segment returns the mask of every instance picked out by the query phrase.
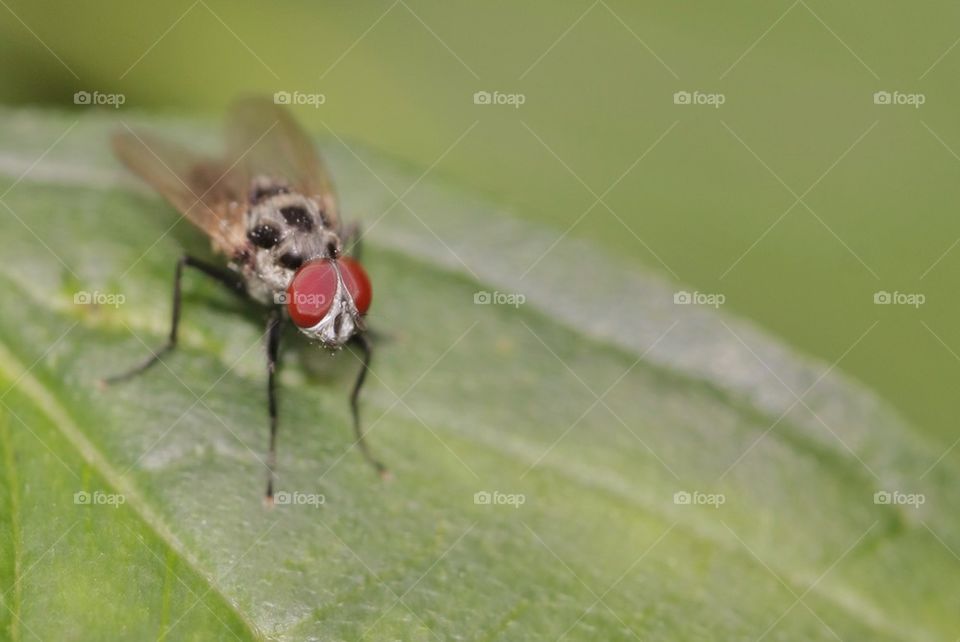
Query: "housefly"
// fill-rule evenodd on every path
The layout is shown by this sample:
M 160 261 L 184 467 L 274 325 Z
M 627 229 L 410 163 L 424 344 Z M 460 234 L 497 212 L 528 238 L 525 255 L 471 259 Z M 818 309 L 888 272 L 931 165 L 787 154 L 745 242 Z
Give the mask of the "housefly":
M 343 225 L 328 173 L 310 140 L 286 110 L 264 98 L 245 98 L 232 105 L 227 122 L 227 155 L 221 159 L 206 158 L 177 145 L 129 130 L 116 135 L 112 141 L 116 156 L 209 237 L 214 251 L 226 258 L 226 268 L 185 254 L 176 263 L 173 293 L 171 330 L 167 342 L 142 363 L 121 374 L 106 379 L 104 383 L 119 382 L 145 371 L 176 347 L 181 308 L 181 284 L 184 268 L 192 268 L 266 308 L 267 391 L 269 418 L 266 501 L 272 505 L 274 495 L 278 415 L 275 377 L 282 326 L 289 321 L 311 340 L 334 352 L 349 343 L 362 354 L 362 366 L 349 396 L 357 446 L 382 477 L 388 470 L 372 455 L 364 439 L 359 418 L 358 397 L 371 363 L 372 349 L 364 319 L 373 298 L 370 280 L 358 259 L 344 250 L 359 243 L 358 227 Z

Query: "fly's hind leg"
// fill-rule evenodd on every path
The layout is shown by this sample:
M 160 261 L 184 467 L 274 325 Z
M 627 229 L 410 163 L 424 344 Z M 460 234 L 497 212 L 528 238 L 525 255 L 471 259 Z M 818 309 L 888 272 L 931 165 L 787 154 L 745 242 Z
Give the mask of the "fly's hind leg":
M 181 309 L 181 284 L 184 267 L 192 267 L 223 284 L 235 292 L 241 293 L 245 292 L 245 286 L 240 276 L 226 269 L 205 262 L 185 254 L 177 261 L 174 283 L 171 329 L 167 342 L 141 363 L 126 371 L 100 380 L 102 385 L 112 384 L 126 380 L 142 373 L 161 360 L 162 356 L 176 348 Z

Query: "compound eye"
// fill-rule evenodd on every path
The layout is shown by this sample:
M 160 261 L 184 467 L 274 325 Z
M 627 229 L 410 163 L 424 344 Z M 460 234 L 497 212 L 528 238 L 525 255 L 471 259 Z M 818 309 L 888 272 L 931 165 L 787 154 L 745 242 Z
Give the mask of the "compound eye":
M 366 272 L 360 263 L 351 257 L 341 257 L 338 262 L 345 284 L 360 314 L 366 314 L 372 302 L 372 288 L 370 280 Z
M 287 308 L 292 321 L 300 328 L 308 328 L 317 325 L 326 315 L 333 303 L 337 288 L 337 275 L 332 260 L 319 260 L 306 263 L 297 271 L 287 290 Z
M 326 259 L 311 261 L 303 265 L 296 273 L 287 290 L 287 306 L 290 317 L 298 327 L 309 328 L 318 324 L 328 313 L 334 301 L 337 289 L 337 266 L 340 271 L 344 284 L 360 314 L 365 314 L 372 303 L 372 288 L 368 275 L 360 263 L 348 256 L 336 260 Z

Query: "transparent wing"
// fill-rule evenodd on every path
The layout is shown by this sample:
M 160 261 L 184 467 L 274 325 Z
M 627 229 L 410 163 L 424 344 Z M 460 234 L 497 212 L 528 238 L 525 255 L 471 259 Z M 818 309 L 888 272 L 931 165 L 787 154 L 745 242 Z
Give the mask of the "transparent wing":
M 116 134 L 112 141 L 115 154 L 126 166 L 162 195 L 189 220 L 211 237 L 215 249 L 231 257 L 247 245 L 245 216 L 246 198 L 242 175 L 225 163 L 202 157 L 178 145 L 160 140 L 148 135 L 126 131 Z
M 316 200 L 333 226 L 339 229 L 339 219 L 336 198 L 329 175 L 311 140 L 286 109 L 263 97 L 251 97 L 238 100 L 231 108 L 227 123 L 228 158 L 246 173 L 249 186 L 258 177 L 286 184 L 292 189 Z

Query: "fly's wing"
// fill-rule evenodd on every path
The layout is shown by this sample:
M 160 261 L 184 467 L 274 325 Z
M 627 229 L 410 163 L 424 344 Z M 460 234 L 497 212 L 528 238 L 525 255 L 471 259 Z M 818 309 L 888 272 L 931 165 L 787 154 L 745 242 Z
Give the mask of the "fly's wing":
M 247 175 L 247 185 L 252 186 L 254 180 L 265 179 L 287 187 L 314 199 L 323 211 L 324 217 L 334 229 L 339 230 L 340 224 L 336 199 L 329 175 L 312 142 L 288 111 L 264 97 L 251 97 L 239 100 L 233 104 L 228 119 L 227 134 L 229 151 L 228 158 Z
M 247 247 L 245 214 L 246 200 L 240 173 L 226 164 L 199 156 L 182 147 L 147 135 L 126 131 L 115 135 L 112 142 L 115 154 L 126 166 L 162 195 L 188 219 L 211 238 L 214 249 L 232 257 Z

